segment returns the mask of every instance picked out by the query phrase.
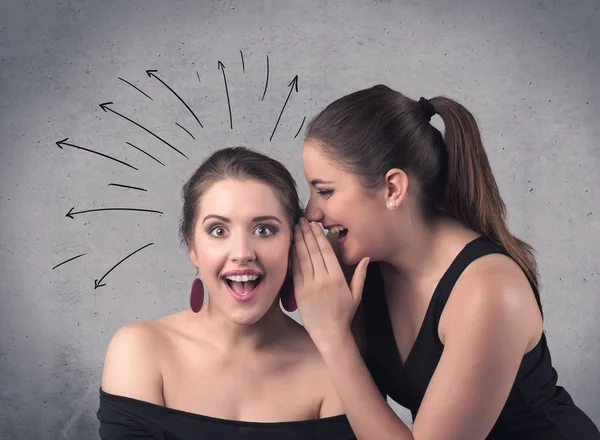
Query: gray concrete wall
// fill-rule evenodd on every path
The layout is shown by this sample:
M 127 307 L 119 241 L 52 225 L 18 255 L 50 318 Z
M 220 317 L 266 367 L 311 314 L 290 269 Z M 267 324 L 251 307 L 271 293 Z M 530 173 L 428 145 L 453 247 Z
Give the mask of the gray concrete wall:
M 181 184 L 212 149 L 235 144 L 249 145 L 284 161 L 298 180 L 304 201 L 308 195 L 300 162 L 301 135 L 293 139 L 304 117 L 311 117 L 329 101 L 356 89 L 382 82 L 415 98 L 446 94 L 466 104 L 478 117 L 495 174 L 509 210 L 511 229 L 539 251 L 547 334 L 560 381 L 598 425 L 600 421 L 600 342 L 598 337 L 600 262 L 600 147 L 600 86 L 600 16 L 598 0 L 551 1 L 547 0 L 362 1 L 329 2 L 313 0 L 293 2 L 257 1 L 33 1 L 1 3 L 0 20 L 0 439 L 95 439 L 98 425 L 95 417 L 104 351 L 113 332 L 128 321 L 158 317 L 187 307 L 188 290 L 194 271 L 177 239 Z M 131 122 L 98 105 L 112 100 L 111 109 L 143 125 L 188 156 L 189 160 Z M 272 141 L 270 137 L 294 76 L 299 76 L 299 91 L 292 94 Z M 164 85 L 144 73 L 151 68 L 186 101 L 205 128 Z M 66 145 L 61 151 L 55 142 L 68 137 L 68 143 L 107 154 L 136 168 Z M 223 75 L 217 61 L 224 63 L 232 109 L 233 131 L 230 125 Z M 125 256 L 150 243 L 103 278 L 104 286 L 94 290 L 94 283 Z M 158 210 L 164 214 L 135 211 L 76 212 L 115 207 Z M 266 56 L 271 64 L 265 99 Z M 141 187 L 148 191 L 117 187 L 111 183 Z M 164 164 L 133 148 L 131 142 Z M 118 78 L 138 86 L 149 98 Z M 86 254 L 56 268 L 60 262 Z M 406 421 L 408 413 L 395 407 Z M 194 139 L 175 123 L 189 130 Z

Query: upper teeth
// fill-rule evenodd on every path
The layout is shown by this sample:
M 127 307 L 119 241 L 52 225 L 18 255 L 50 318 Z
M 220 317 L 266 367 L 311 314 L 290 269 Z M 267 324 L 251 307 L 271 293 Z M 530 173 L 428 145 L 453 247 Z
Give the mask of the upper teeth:
M 231 281 L 238 282 L 244 282 L 253 281 L 259 278 L 259 275 L 233 275 L 231 276 L 226 276 L 225 278 Z
M 327 230 L 331 233 L 335 233 L 339 234 L 341 231 L 345 230 L 345 228 L 341 226 L 337 226 L 337 225 L 332 227 Z

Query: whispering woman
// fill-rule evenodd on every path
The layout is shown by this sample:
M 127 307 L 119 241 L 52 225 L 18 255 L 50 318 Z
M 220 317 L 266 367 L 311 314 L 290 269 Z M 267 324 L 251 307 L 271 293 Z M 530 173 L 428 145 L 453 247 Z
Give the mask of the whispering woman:
M 559 383 L 545 335 L 538 271 L 532 247 L 511 233 L 505 221 L 506 212 L 474 117 L 462 104 L 442 96 L 415 101 L 388 87 L 381 85 L 350 93 L 331 103 L 309 123 L 303 150 L 304 173 L 312 189 L 305 216 L 296 230 L 294 268 L 295 293 L 302 321 L 319 350 L 329 370 L 350 423 L 359 440 L 600 440 L 600 431 Z M 387 405 L 387 396 L 411 411 L 414 420 L 410 430 Z M 331 247 L 318 222 L 337 237 L 336 247 Z M 429 122 L 435 114 L 442 118 L 444 135 Z M 355 265 L 349 287 L 345 279 Z

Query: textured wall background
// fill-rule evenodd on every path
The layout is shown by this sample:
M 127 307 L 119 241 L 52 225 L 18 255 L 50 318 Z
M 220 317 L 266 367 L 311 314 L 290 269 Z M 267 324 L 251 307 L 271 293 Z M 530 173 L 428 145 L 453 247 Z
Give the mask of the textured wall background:
M 297 178 L 304 201 L 308 194 L 300 163 L 301 134 L 294 138 L 301 124 L 337 96 L 382 82 L 415 98 L 445 94 L 461 101 L 477 115 L 496 176 L 509 210 L 512 230 L 537 248 L 542 276 L 547 335 L 561 382 L 596 423 L 600 425 L 600 345 L 599 337 L 600 225 L 600 123 L 600 16 L 598 0 L 548 1 L 499 0 L 407 1 L 182 1 L 2 1 L 0 19 L 0 439 L 97 438 L 96 410 L 104 351 L 113 332 L 128 321 L 157 317 L 185 308 L 194 270 L 177 238 L 181 184 L 212 149 L 235 144 L 250 145 L 285 162 Z M 295 75 L 299 75 L 298 92 L 293 91 L 271 142 L 271 136 Z M 61 151 L 55 143 L 67 137 L 70 144 L 106 154 L 122 163 L 65 144 Z M 184 99 L 193 115 L 165 85 L 144 71 L 156 68 L 156 75 Z M 83 211 L 118 207 L 157 210 L 164 214 L 140 211 Z M 224 75 L 217 62 L 224 64 L 232 112 L 233 130 L 230 125 Z M 190 158 L 186 157 L 123 117 L 136 121 Z M 269 59 L 269 79 L 265 94 L 267 55 Z M 148 244 L 111 271 L 119 261 Z M 95 278 L 107 285 L 94 289 Z M 105 112 L 99 104 L 113 102 Z M 136 186 L 145 191 L 110 184 Z M 406 421 L 408 413 L 396 407 Z

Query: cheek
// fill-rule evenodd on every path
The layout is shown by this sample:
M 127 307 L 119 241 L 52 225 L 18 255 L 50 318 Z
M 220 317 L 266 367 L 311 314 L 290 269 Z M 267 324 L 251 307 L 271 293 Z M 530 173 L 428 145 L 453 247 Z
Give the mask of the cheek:
M 337 197 L 332 197 L 324 207 L 324 212 L 329 218 L 335 222 L 344 224 L 349 227 L 348 222 L 351 222 L 355 217 L 357 213 L 356 206 L 362 206 L 351 194 L 346 193 Z M 363 211 L 361 209 L 357 212 Z
M 291 238 L 290 234 L 285 234 L 274 239 L 263 243 L 258 256 L 264 265 L 274 269 L 280 267 L 287 268 L 290 249 Z
M 215 270 L 215 268 L 222 264 L 222 263 L 226 257 L 226 252 L 223 246 L 221 246 L 217 243 L 209 243 L 205 240 L 197 240 L 195 244 L 196 246 L 196 251 L 200 272 L 203 272 L 207 274 Z

